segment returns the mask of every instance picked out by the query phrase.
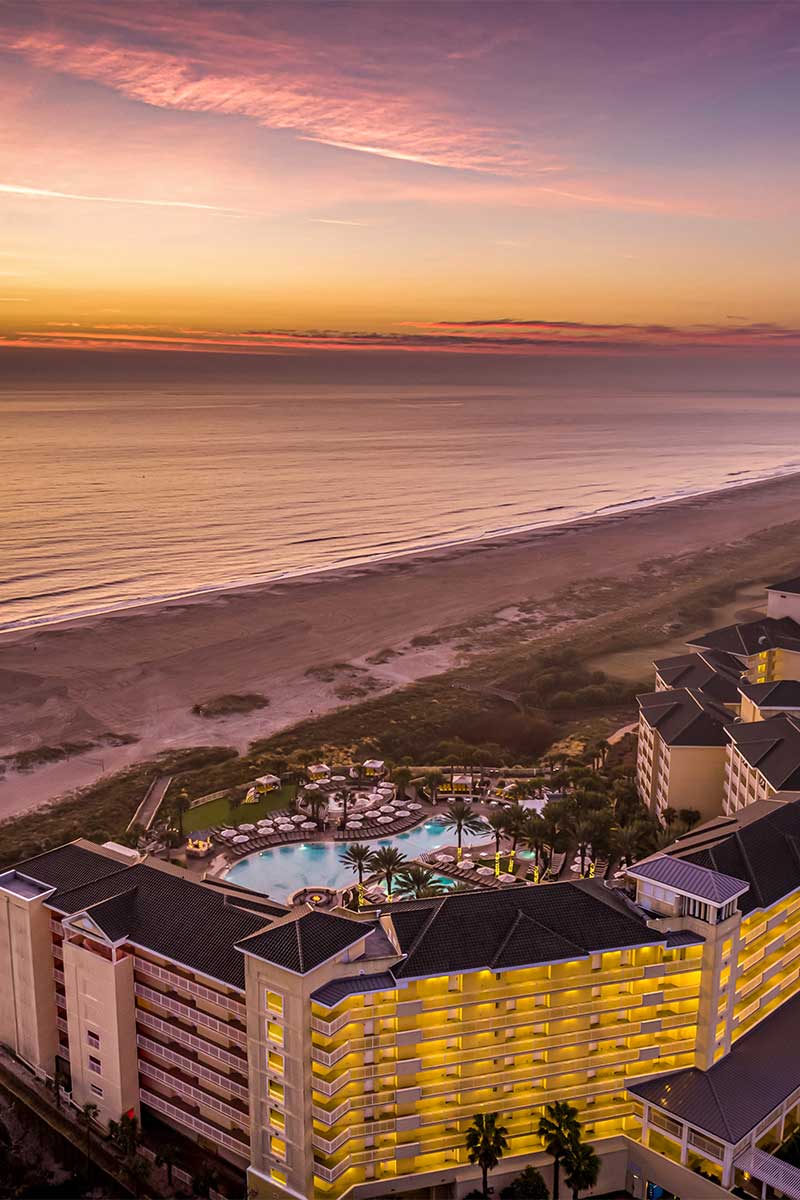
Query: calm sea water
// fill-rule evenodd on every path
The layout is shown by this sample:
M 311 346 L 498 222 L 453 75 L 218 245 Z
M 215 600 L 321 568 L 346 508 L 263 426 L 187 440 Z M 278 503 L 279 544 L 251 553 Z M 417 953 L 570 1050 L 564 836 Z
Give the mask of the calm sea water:
M 0 626 L 54 619 L 198 589 L 353 563 L 405 551 L 565 520 L 604 510 L 712 489 L 800 466 L 800 398 L 783 396 L 657 395 L 608 396 L 515 389 L 274 387 L 215 387 L 13 389 L 0 394 Z

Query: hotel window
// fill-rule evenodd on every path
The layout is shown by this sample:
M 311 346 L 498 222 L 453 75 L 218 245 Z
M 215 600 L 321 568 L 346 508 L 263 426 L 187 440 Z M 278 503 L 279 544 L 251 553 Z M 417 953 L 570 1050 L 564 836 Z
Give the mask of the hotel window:
M 102 1074 L 102 1065 L 100 1060 L 95 1057 L 90 1055 L 88 1059 L 88 1066 L 90 1070 L 98 1074 Z
M 283 999 L 281 995 L 271 990 L 265 990 L 266 1007 L 276 1013 L 283 1014 Z
M 90 1086 L 92 1093 L 100 1098 L 102 1098 L 104 1094 L 102 1088 L 92 1083 Z
M 94 1048 L 100 1048 L 100 1038 L 98 1034 L 91 1030 L 87 1030 L 87 1043 Z
M 283 1074 L 284 1069 L 284 1060 L 282 1056 L 270 1050 L 267 1055 L 267 1066 L 269 1070 Z
M 285 1160 L 286 1150 L 286 1144 L 284 1140 L 276 1136 L 272 1136 L 270 1139 L 270 1153 L 274 1156 Z
M 281 1027 L 274 1022 L 268 1021 L 266 1028 L 268 1041 L 269 1040 L 279 1045 L 283 1045 L 283 1031 Z

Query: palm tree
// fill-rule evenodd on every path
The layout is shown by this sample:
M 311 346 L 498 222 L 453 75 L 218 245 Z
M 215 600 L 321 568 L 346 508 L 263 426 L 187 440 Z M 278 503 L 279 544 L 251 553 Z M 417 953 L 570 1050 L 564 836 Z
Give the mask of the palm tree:
M 364 875 L 364 871 L 371 866 L 373 852 L 368 845 L 361 843 L 352 843 L 340 856 L 340 862 L 358 874 L 359 900 L 362 894 Z
M 431 869 L 420 865 L 413 865 L 406 868 L 398 874 L 396 880 L 397 894 L 406 899 L 416 899 L 442 895 L 446 889 Z
M 52 1085 L 56 1106 L 60 1111 L 61 1105 L 61 1088 L 65 1085 L 68 1080 L 68 1074 L 64 1069 L 60 1061 L 56 1060 Z
M 500 855 L 500 843 L 507 830 L 508 824 L 507 815 L 505 811 L 498 811 L 490 813 L 486 821 L 492 832 L 495 842 L 495 851 L 496 857 Z
M 589 1190 L 597 1184 L 600 1168 L 600 1160 L 591 1144 L 575 1141 L 570 1147 L 567 1154 L 564 1158 L 565 1176 L 565 1183 L 571 1188 L 573 1200 L 579 1200 L 580 1192 Z
M 538 812 L 532 812 L 528 814 L 523 835 L 523 839 L 526 846 L 533 851 L 536 865 L 540 867 L 545 848 L 548 843 L 548 826 L 544 818 Z
M 348 805 L 350 797 L 350 791 L 346 787 L 339 795 L 342 807 L 342 814 L 340 824 L 341 830 L 345 829 L 347 821 Z
M 86 1131 L 86 1167 L 87 1181 L 90 1175 L 91 1159 L 91 1127 L 99 1112 L 98 1106 L 92 1102 L 87 1102 L 82 1107 L 78 1115 L 81 1123 L 85 1125 Z
M 413 772 L 408 767 L 402 766 L 395 769 L 392 775 L 392 780 L 396 785 L 401 799 L 406 796 L 406 790 L 411 780 Z
M 386 882 L 387 899 L 391 900 L 393 879 L 403 867 L 406 861 L 406 855 L 392 846 L 381 846 L 378 850 L 371 854 L 368 863 L 369 867 Z
M 525 837 L 528 821 L 528 812 L 517 802 L 506 812 L 507 828 L 507 833 L 511 841 L 511 850 L 509 856 L 508 869 L 512 872 L 517 847 L 519 840 Z
M 442 771 L 437 769 L 433 769 L 425 773 L 424 780 L 429 790 L 432 804 L 436 804 L 438 793 L 438 789 L 443 781 L 444 775 Z
M 148 1182 L 150 1175 L 150 1166 L 146 1159 L 133 1151 L 126 1159 L 124 1163 L 124 1169 L 134 1191 L 134 1195 L 137 1199 L 141 1197 L 144 1185 Z
M 577 847 L 580 859 L 580 875 L 582 879 L 585 874 L 585 863 L 586 857 L 589 847 L 592 843 L 595 832 L 595 824 L 589 815 L 578 820 L 575 825 L 574 830 L 575 837 L 577 841 Z
M 553 1200 L 559 1200 L 559 1170 L 561 1162 L 567 1158 L 571 1146 L 580 1140 L 580 1126 L 577 1109 L 564 1101 L 558 1101 L 545 1106 L 545 1115 L 539 1118 L 537 1133 L 543 1141 L 545 1150 L 553 1157 Z
M 188 793 L 184 788 L 178 794 L 173 802 L 175 815 L 177 816 L 179 832 L 183 840 L 184 834 L 184 815 L 189 808 L 190 804 Z
M 163 1145 L 157 1156 L 155 1161 L 157 1166 L 166 1168 L 167 1182 L 171 1189 L 173 1185 L 173 1169 L 181 1160 L 181 1154 L 178 1147 L 174 1143 L 168 1142 Z
M 465 831 L 471 834 L 476 834 L 485 829 L 486 824 L 481 816 L 477 813 L 469 802 L 464 800 L 454 800 L 449 804 L 447 809 L 440 819 L 443 826 L 455 830 L 457 841 L 457 858 L 459 862 L 462 857 L 462 838 Z
M 467 1129 L 465 1142 L 470 1163 L 479 1165 L 482 1172 L 482 1191 L 485 1198 L 488 1194 L 488 1172 L 497 1166 L 508 1147 L 507 1128 L 498 1124 L 498 1113 L 479 1114 L 475 1115 L 472 1125 Z

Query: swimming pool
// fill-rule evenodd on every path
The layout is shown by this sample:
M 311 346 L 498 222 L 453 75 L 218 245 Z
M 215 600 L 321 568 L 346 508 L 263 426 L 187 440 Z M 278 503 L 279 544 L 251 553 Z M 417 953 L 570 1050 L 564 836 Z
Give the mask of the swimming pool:
M 227 874 L 227 878 L 240 885 L 271 895 L 282 901 L 299 888 L 309 886 L 343 888 L 355 882 L 356 874 L 339 860 L 350 842 L 314 842 L 278 846 L 246 858 L 234 865 Z M 455 833 L 433 818 L 404 833 L 368 842 L 372 847 L 392 845 L 410 858 L 455 843 Z M 463 834 L 462 841 L 465 846 L 488 841 L 488 832 L 476 835 Z

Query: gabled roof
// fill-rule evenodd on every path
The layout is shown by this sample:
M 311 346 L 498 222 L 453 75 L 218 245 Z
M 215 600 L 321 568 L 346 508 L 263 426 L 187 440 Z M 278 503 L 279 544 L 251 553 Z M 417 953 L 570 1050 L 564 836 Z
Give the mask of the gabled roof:
M 748 882 L 749 890 L 740 898 L 739 907 L 745 915 L 754 909 L 768 907 L 800 888 L 800 801 L 780 804 L 757 804 L 744 809 L 733 817 L 715 820 L 693 830 L 668 847 L 664 853 L 681 861 L 694 863 Z
M 756 706 L 762 709 L 791 710 L 800 708 L 800 680 L 792 680 L 786 679 L 765 683 L 753 683 L 742 681 L 739 685 L 739 691 Z
M 69 889 L 125 871 L 130 868 L 127 864 L 98 850 L 93 850 L 73 842 L 53 849 L 16 865 L 15 870 L 20 873 L 58 891 Z
M 382 972 L 371 975 L 359 975 L 330 981 L 312 993 L 310 998 L 317 1003 L 331 1008 L 348 996 L 395 990 L 398 986 L 392 972 Z
M 737 723 L 728 727 L 728 735 L 738 751 L 751 766 L 758 770 L 772 787 L 780 791 L 800 791 L 800 719 L 796 716 L 781 714 L 761 721 Z
M 239 941 L 237 949 L 298 974 L 305 974 L 367 936 L 376 927 L 374 923 L 311 910 L 296 918 L 279 922 L 263 931 Z
M 787 593 L 800 594 L 800 575 L 795 577 L 767 585 L 766 591 L 777 591 Z
M 706 1071 L 695 1068 L 668 1074 L 629 1086 L 629 1091 L 703 1131 L 730 1144 L 735 1144 L 775 1110 L 797 1088 L 800 1081 L 800 1039 L 796 1036 L 800 1016 L 800 996 L 796 996 L 783 1004 L 737 1042 L 730 1052 Z
M 694 688 L 721 704 L 738 704 L 738 685 L 745 665 L 733 655 L 718 651 L 706 650 L 654 661 L 654 665 L 659 676 L 669 688 Z
M 648 724 L 657 731 L 668 746 L 703 747 L 726 745 L 725 725 L 733 721 L 732 713 L 696 689 L 681 688 L 662 690 L 638 696 L 640 710 Z
M 749 884 L 745 881 L 686 860 L 663 854 L 634 865 L 626 872 L 633 877 L 656 882 L 684 894 L 718 906 L 725 905 L 748 890 Z
M 789 617 L 774 618 L 765 617 L 754 621 L 735 624 L 718 629 L 690 640 L 687 645 L 724 651 L 736 655 L 750 657 L 768 649 L 782 648 L 800 653 L 800 625 Z
M 174 873 L 139 863 L 72 889 L 58 892 L 46 901 L 46 906 L 65 916 L 85 912 L 112 942 L 125 938 L 139 946 L 237 988 L 244 988 L 244 962 L 234 947 L 237 941 L 267 926 L 275 918 L 268 912 L 240 908 L 233 899 L 211 887 Z
M 650 929 L 636 913 L 625 911 L 594 881 L 554 883 L 545 887 L 459 893 L 394 905 L 384 911 L 390 914 L 405 960 L 392 970 L 397 979 L 484 969 L 504 970 L 547 962 L 583 958 L 597 952 L 665 941 L 666 933 Z

